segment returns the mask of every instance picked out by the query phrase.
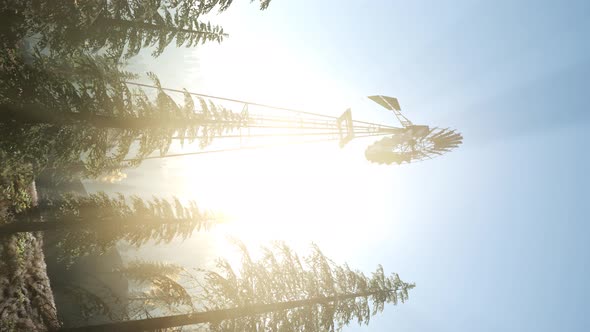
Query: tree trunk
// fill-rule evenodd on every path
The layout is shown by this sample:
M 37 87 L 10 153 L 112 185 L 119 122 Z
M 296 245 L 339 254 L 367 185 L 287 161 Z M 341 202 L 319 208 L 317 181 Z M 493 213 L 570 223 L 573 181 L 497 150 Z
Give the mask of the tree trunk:
M 0 239 L 0 305 L 1 311 L 0 330 L 21 331 L 53 331 L 58 329 L 61 325 L 58 318 L 54 300 L 46 270 L 45 257 L 42 249 L 43 237 L 35 234 L 22 234 L 17 236 L 10 236 Z M 35 182 L 33 181 L 28 188 L 28 192 L 31 197 L 33 210 L 37 204 Z M 0 211 L 0 223 L 2 223 L 2 211 Z
M 89 331 L 93 332 L 102 331 L 149 331 L 159 329 L 169 328 L 195 324 L 213 322 L 219 322 L 223 320 L 255 315 L 277 311 L 292 309 L 299 307 L 321 304 L 327 304 L 333 302 L 375 295 L 382 293 L 389 293 L 398 290 L 388 290 L 386 291 L 379 291 L 367 292 L 325 297 L 318 297 L 302 300 L 290 301 L 267 304 L 256 304 L 240 307 L 188 314 L 177 315 L 137 320 L 118 322 L 104 324 L 62 329 L 59 331 L 66 332 Z

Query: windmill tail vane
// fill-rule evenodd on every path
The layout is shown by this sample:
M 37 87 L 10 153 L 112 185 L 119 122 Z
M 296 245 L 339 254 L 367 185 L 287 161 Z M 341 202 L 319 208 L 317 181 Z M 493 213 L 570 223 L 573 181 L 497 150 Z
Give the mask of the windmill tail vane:
M 226 102 L 241 106 L 241 114 L 247 114 L 247 119 L 231 130 L 220 133 L 215 138 L 238 140 L 233 146 L 228 147 L 226 143 L 221 149 L 204 149 L 199 151 L 164 155 L 152 158 L 163 158 L 261 148 L 295 144 L 338 141 L 341 148 L 354 139 L 366 137 L 379 136 L 383 137 L 367 147 L 364 155 L 368 161 L 380 164 L 398 164 L 415 162 L 439 156 L 459 146 L 463 139 L 460 133 L 450 129 L 433 128 L 426 125 L 415 125 L 401 113 L 401 108 L 397 98 L 380 95 L 369 96 L 368 98 L 394 114 L 401 127 L 363 121 L 353 120 L 351 108 L 347 109 L 338 117 L 329 115 L 267 105 L 240 100 L 189 92 L 188 93 L 197 97 Z M 171 92 L 186 93 L 186 91 L 158 87 Z M 128 82 L 146 88 L 157 88 L 149 85 Z M 273 143 L 268 144 L 270 137 Z

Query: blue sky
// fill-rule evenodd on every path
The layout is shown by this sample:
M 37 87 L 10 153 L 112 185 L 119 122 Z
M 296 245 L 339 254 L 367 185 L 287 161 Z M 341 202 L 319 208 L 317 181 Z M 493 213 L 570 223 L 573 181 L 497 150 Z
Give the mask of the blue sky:
M 289 155 L 303 156 L 305 151 L 273 152 L 265 157 L 252 152 L 230 157 L 203 158 L 189 162 L 190 169 L 219 170 L 203 175 L 192 175 L 197 184 L 209 181 L 209 186 L 236 183 L 238 177 L 226 179 L 236 161 L 268 182 L 239 182 L 242 187 L 257 186 L 261 207 L 247 213 L 262 213 L 287 225 L 284 209 L 296 210 L 292 222 L 309 216 L 302 242 L 316 241 L 327 255 L 368 272 L 379 263 L 417 285 L 407 304 L 387 308 L 365 328 L 351 327 L 345 331 L 465 331 L 590 331 L 587 302 L 590 253 L 588 152 L 590 120 L 587 109 L 590 80 L 590 1 L 348 1 L 274 0 L 265 13 L 244 1 L 238 2 L 226 13 L 215 18 L 231 35 L 222 45 L 193 50 L 168 51 L 157 60 L 143 59 L 145 67 L 155 63 L 164 85 L 293 107 L 316 107 L 335 114 L 367 95 L 384 94 L 398 97 L 407 116 L 416 123 L 457 128 L 466 137 L 461 148 L 433 161 L 397 167 L 374 166 L 364 161 L 362 151 L 368 142 L 353 143 L 348 149 L 324 146 L 309 159 L 289 159 Z M 130 172 L 127 182 L 148 193 L 187 193 L 216 207 L 225 200 L 238 206 L 248 189 L 208 191 L 183 187 L 187 169 L 178 161 Z M 355 112 L 355 119 L 375 118 L 392 122 L 382 110 Z M 150 170 L 166 179 L 157 185 L 138 178 Z M 346 179 L 345 195 L 334 196 L 332 187 Z M 277 209 L 265 209 L 268 200 L 285 195 L 288 199 L 272 201 Z M 268 233 L 281 238 L 279 228 Z M 285 193 L 299 190 L 299 195 Z

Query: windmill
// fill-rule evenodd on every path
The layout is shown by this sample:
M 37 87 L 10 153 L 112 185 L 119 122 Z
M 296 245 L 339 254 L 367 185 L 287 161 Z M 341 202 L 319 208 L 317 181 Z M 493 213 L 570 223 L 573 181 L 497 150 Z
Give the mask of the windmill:
M 214 111 L 221 113 L 239 115 L 237 121 L 230 124 L 231 130 L 216 133 L 216 139 L 233 139 L 233 143 L 223 144 L 221 148 L 204 148 L 198 151 L 181 153 L 172 153 L 161 156 L 147 158 L 167 158 L 210 153 L 215 153 L 249 149 L 256 149 L 295 144 L 313 143 L 329 141 L 338 141 L 341 148 L 354 139 L 366 137 L 383 136 L 383 138 L 368 146 L 365 152 L 366 159 L 372 162 L 382 164 L 395 164 L 409 163 L 433 158 L 456 148 L 462 141 L 462 135 L 450 129 L 431 128 L 425 125 L 415 125 L 402 114 L 398 100 L 392 97 L 377 95 L 368 98 L 393 113 L 403 127 L 398 127 L 382 124 L 353 120 L 351 108 L 343 112 L 339 117 L 239 100 L 173 89 L 158 87 L 168 92 L 188 93 L 201 99 L 201 109 L 196 112 L 209 112 L 204 98 L 230 104 L 235 108 L 241 109 L 240 113 L 223 108 Z M 139 83 L 127 82 L 144 88 L 158 88 L 154 86 Z M 225 125 L 233 117 L 224 116 Z
M 457 147 L 462 143 L 463 136 L 454 130 L 437 128 L 431 128 L 426 125 L 415 125 L 402 114 L 400 105 L 396 98 L 379 95 L 368 97 L 385 108 L 393 112 L 403 127 L 398 129 L 395 133 L 376 142 L 368 147 L 365 152 L 367 160 L 381 164 L 404 163 L 409 163 L 432 158 L 443 154 Z

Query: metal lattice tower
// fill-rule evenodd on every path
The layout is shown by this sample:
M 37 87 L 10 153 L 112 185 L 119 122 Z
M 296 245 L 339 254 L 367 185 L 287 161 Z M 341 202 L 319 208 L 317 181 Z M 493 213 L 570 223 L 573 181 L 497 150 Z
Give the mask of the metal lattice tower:
M 365 156 L 369 161 L 382 164 L 408 163 L 436 157 L 457 147 L 462 141 L 462 135 L 450 129 L 431 128 L 424 125 L 415 125 L 402 114 L 400 105 L 396 98 L 378 95 L 368 97 L 372 100 L 393 113 L 402 126 L 398 127 L 363 121 L 353 120 L 350 107 L 340 117 L 273 106 L 192 92 L 188 94 L 202 98 L 233 103 L 239 107 L 247 120 L 241 122 L 232 130 L 218 134 L 215 139 L 239 139 L 239 146 L 216 149 L 208 149 L 192 152 L 166 155 L 153 158 L 165 158 L 199 154 L 263 148 L 282 145 L 334 141 L 339 141 L 340 147 L 344 147 L 347 143 L 356 138 L 379 136 L 385 136 L 380 140 L 376 141 L 366 149 Z M 250 142 L 260 138 L 271 138 L 279 143 L 255 145 Z M 131 84 L 146 88 L 156 88 L 150 85 L 128 82 Z M 169 92 L 186 93 L 181 90 L 161 88 Z

